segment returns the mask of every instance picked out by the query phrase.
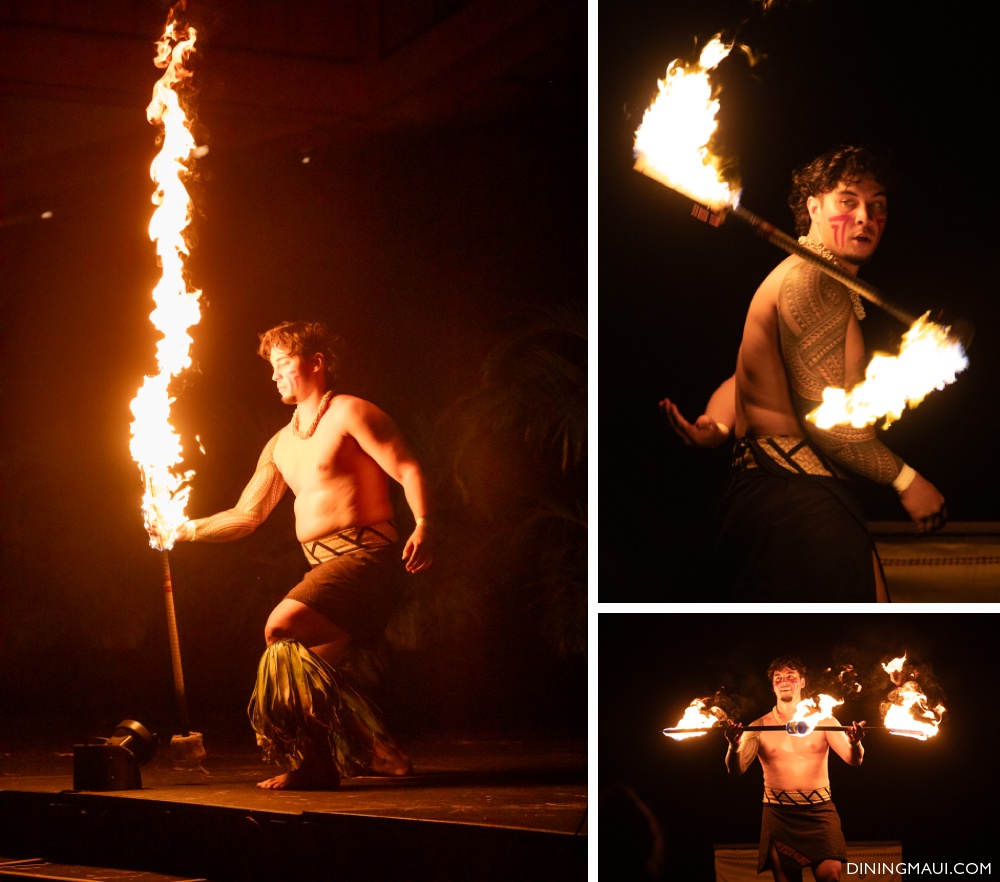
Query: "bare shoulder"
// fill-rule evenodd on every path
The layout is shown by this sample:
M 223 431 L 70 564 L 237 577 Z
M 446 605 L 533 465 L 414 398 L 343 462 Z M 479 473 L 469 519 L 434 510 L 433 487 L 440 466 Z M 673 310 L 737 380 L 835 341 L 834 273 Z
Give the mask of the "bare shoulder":
M 763 309 L 773 310 L 777 305 L 784 281 L 792 269 L 801 262 L 798 258 L 790 256 L 773 268 L 769 274 L 765 277 L 756 290 L 752 299 L 750 308 L 751 312 Z
M 277 431 L 269 440 L 264 447 L 258 461 L 258 467 L 274 460 L 275 449 L 282 436 L 290 432 L 290 428 L 288 424 Z
M 846 287 L 814 263 L 802 260 L 796 260 L 781 277 L 780 294 L 783 306 L 797 306 L 809 311 L 829 312 L 831 309 L 839 311 L 850 303 L 850 298 Z
M 357 418 L 363 418 L 367 415 L 381 412 L 372 402 L 358 396 L 347 394 L 337 394 L 331 400 L 327 411 L 340 420 L 349 420 Z

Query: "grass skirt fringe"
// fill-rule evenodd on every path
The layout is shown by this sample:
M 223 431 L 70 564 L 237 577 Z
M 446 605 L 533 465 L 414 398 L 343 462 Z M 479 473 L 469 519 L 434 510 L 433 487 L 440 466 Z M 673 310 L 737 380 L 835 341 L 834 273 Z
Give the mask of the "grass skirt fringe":
M 265 761 L 284 763 L 296 768 L 307 758 L 326 752 L 332 755 L 343 776 L 365 774 L 371 764 L 377 739 L 391 742 L 371 705 L 346 682 L 344 675 L 298 642 L 289 640 L 277 642 L 267 647 L 259 663 L 256 684 L 247 711 Z

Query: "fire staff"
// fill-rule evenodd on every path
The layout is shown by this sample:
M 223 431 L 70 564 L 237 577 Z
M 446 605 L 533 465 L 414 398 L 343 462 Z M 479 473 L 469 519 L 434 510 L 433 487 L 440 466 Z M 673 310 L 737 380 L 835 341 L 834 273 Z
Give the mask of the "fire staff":
M 721 504 L 716 527 L 717 600 L 752 602 L 886 602 L 889 598 L 883 571 L 850 478 L 859 477 L 894 488 L 906 512 L 922 533 L 940 529 L 947 519 L 945 501 L 938 489 L 882 443 L 873 427 L 834 426 L 823 430 L 805 418 L 822 403 L 824 388 L 851 388 L 864 377 L 865 351 L 860 323 L 865 311 L 858 295 L 812 262 L 793 254 L 781 262 L 759 286 L 750 304 L 734 373 L 711 398 L 706 413 L 690 424 L 668 398 L 660 402 L 675 429 L 689 445 L 718 446 L 734 432 L 733 475 Z M 852 276 L 872 258 L 882 238 L 888 214 L 889 170 L 883 156 L 866 148 L 839 147 L 820 156 L 794 173 L 790 200 L 801 242 Z
M 801 882 L 803 867 L 810 867 L 817 882 L 839 882 L 842 862 L 848 857 L 839 814 L 831 799 L 828 762 L 830 748 L 850 766 L 860 766 L 863 760 L 864 720 L 841 728 L 834 717 L 826 717 L 821 723 L 831 727 L 800 737 L 789 737 L 781 731 L 761 730 L 746 731 L 741 724 L 730 721 L 726 736 L 729 743 L 725 760 L 728 773 L 734 777 L 741 775 L 758 759 L 762 768 L 764 789 L 761 832 L 757 873 L 770 869 L 776 882 Z M 806 688 L 806 667 L 798 658 L 782 656 L 771 663 L 767 672 L 775 695 L 775 704 L 771 711 L 754 721 L 753 726 L 784 726 L 791 720 Z
M 286 322 L 260 335 L 259 355 L 270 361 L 281 401 L 296 407 L 291 419 L 265 446 L 251 480 L 232 509 L 181 524 L 177 541 L 229 541 L 247 536 L 266 519 L 289 487 L 295 493 L 295 533 L 312 568 L 271 612 L 265 631 L 266 647 L 248 712 L 266 759 L 285 763 L 290 769 L 257 785 L 266 789 L 336 789 L 343 775 L 373 774 L 402 775 L 411 772 L 411 764 L 342 669 L 355 640 L 379 636 L 400 599 L 399 574 L 425 571 L 433 563 L 430 492 L 422 469 L 392 419 L 369 401 L 333 391 L 336 360 L 332 337 L 322 323 Z M 398 535 L 389 490 L 390 477 L 401 485 L 417 526 L 405 541 Z

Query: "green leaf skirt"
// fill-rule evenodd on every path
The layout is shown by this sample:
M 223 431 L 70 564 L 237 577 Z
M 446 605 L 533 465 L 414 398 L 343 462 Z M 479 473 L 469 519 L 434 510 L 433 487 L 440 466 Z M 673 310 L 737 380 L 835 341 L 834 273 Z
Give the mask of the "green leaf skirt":
M 345 675 L 297 641 L 279 641 L 267 647 L 259 663 L 256 683 L 247 711 L 265 761 L 284 763 L 296 768 L 306 759 L 326 753 L 332 756 L 342 775 L 348 776 L 365 774 L 371 765 L 377 740 L 392 743 L 371 704 L 347 682 Z

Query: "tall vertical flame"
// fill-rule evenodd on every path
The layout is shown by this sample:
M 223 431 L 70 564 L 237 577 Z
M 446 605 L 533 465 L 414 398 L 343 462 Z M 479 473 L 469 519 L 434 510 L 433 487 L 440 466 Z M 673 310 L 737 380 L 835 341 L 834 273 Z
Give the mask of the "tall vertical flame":
M 154 86 L 152 99 L 146 111 L 149 123 L 162 126 L 162 147 L 151 164 L 150 175 L 156 186 L 152 199 L 155 208 L 149 226 L 149 236 L 154 243 L 162 275 L 153 292 L 155 307 L 149 318 L 163 335 L 156 348 L 158 374 L 146 377 L 131 405 L 133 415 L 131 452 L 140 469 L 145 487 L 142 508 L 146 528 L 156 524 L 163 545 L 151 539 L 151 545 L 162 550 L 172 548 L 177 529 L 183 521 L 192 471 L 176 472 L 184 457 L 180 437 L 170 424 L 169 381 L 191 365 L 189 351 L 192 339 L 187 331 L 200 320 L 199 300 L 201 292 L 188 287 L 183 266 L 189 253 L 185 232 L 192 218 L 192 203 L 183 182 L 196 147 L 190 124 L 177 90 L 192 74 L 185 64 L 195 45 L 196 29 L 179 24 L 172 9 L 163 35 L 158 42 L 154 65 L 166 70 Z

